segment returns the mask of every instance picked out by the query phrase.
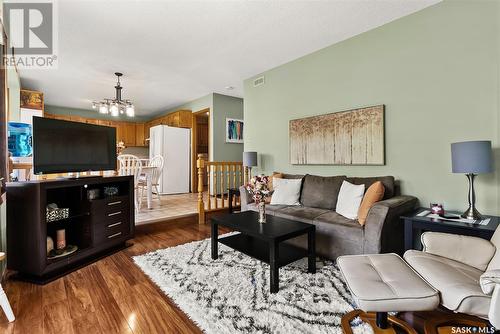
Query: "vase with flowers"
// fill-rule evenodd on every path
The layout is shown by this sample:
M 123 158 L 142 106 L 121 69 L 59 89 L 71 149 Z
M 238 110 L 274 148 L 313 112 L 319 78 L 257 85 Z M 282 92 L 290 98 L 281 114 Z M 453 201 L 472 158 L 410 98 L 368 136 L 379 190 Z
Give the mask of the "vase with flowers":
M 264 175 L 259 175 L 251 178 L 250 182 L 247 184 L 246 189 L 251 193 L 254 200 L 259 210 L 259 223 L 266 223 L 265 203 L 265 199 L 269 196 L 270 192 L 268 185 L 269 181 L 269 177 Z

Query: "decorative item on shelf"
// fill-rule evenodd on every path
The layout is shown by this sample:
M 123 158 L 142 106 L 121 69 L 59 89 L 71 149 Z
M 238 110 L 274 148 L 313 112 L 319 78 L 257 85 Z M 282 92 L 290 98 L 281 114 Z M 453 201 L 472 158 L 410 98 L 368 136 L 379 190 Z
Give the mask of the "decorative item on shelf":
M 119 72 L 114 72 L 117 77 L 117 83 L 115 87 L 116 93 L 115 98 L 106 98 L 101 101 L 97 102 L 96 101 L 92 102 L 92 109 L 98 109 L 99 113 L 104 114 L 110 114 L 115 117 L 121 114 L 125 114 L 129 117 L 134 117 L 135 113 L 135 108 L 130 100 L 122 100 L 121 93 L 122 87 L 120 83 L 120 78 L 123 74 Z
M 56 248 L 59 250 L 66 248 L 66 233 L 65 229 L 60 229 L 56 231 Z
M 268 176 L 262 175 L 257 175 L 259 176 L 252 177 L 246 187 L 247 190 L 251 193 L 254 200 L 258 207 L 259 211 L 259 223 L 266 223 L 265 202 L 266 197 L 268 196 L 270 192 L 268 186 L 269 180 Z
M 243 143 L 243 139 L 244 121 L 240 119 L 238 119 L 226 118 L 226 143 Z
M 433 203 L 430 204 L 430 209 L 433 214 L 442 215 L 445 213 L 444 209 L 443 204 Z
M 78 250 L 78 247 L 75 245 L 69 245 L 61 249 L 54 249 L 49 252 L 47 258 L 49 259 L 53 259 L 70 255 Z
M 59 208 L 56 203 L 52 203 L 47 205 L 46 210 L 46 222 L 52 222 L 60 220 L 67 219 L 69 216 L 69 208 Z
M 53 237 L 47 236 L 47 254 L 49 254 L 54 248 L 54 242 L 52 238 Z
M 475 200 L 474 179 L 477 174 L 488 173 L 493 172 L 493 165 L 491 141 L 469 141 L 465 142 L 451 143 L 452 167 L 452 173 L 465 173 L 469 183 L 468 196 L 469 208 L 460 216 L 463 218 L 473 220 L 479 220 L 483 218 L 477 210 L 475 206 Z
M 118 187 L 114 186 L 107 186 L 105 187 L 104 188 L 104 194 L 106 197 L 110 197 L 118 195 L 119 191 Z
M 99 198 L 100 196 L 100 189 L 91 189 L 87 190 L 87 199 L 90 200 L 94 200 Z
M 250 178 L 253 176 L 252 175 L 251 171 L 252 167 L 258 166 L 257 152 L 249 151 L 247 152 L 243 152 L 243 166 L 248 168 L 249 173 L 248 177 Z

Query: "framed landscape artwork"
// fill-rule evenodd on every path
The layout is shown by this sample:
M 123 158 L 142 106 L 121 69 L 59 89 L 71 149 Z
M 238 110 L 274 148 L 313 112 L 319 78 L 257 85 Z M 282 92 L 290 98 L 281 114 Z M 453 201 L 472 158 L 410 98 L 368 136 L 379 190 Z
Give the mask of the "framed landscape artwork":
M 42 110 L 44 109 L 43 106 L 43 94 L 42 92 L 26 90 L 21 90 L 20 93 L 20 107 L 23 108 Z
M 384 105 L 374 106 L 292 120 L 289 123 L 290 164 L 298 165 L 385 165 L 385 158 Z
M 243 143 L 244 124 L 243 120 L 238 119 L 226 118 L 226 142 L 229 143 Z

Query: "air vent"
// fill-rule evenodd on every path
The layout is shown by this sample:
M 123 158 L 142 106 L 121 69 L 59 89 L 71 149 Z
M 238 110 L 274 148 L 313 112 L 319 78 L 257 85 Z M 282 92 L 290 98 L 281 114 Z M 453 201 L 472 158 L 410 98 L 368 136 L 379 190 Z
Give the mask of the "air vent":
M 255 87 L 257 87 L 264 84 L 265 82 L 265 78 L 266 77 L 262 76 L 260 77 L 259 77 L 255 79 L 254 78 L 253 85 Z

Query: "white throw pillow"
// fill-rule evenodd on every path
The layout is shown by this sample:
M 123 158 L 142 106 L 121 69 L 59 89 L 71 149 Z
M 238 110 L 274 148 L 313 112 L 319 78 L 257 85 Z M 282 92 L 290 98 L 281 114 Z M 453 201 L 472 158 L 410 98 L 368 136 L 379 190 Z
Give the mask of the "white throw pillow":
M 340 189 L 336 206 L 336 212 L 341 215 L 347 218 L 352 219 L 358 219 L 358 212 L 361 202 L 363 198 L 365 189 L 365 185 L 355 185 L 350 183 L 344 180 Z
M 273 187 L 274 191 L 271 198 L 271 205 L 300 205 L 299 199 L 300 197 L 300 192 L 302 183 L 302 179 L 293 179 L 273 178 Z

